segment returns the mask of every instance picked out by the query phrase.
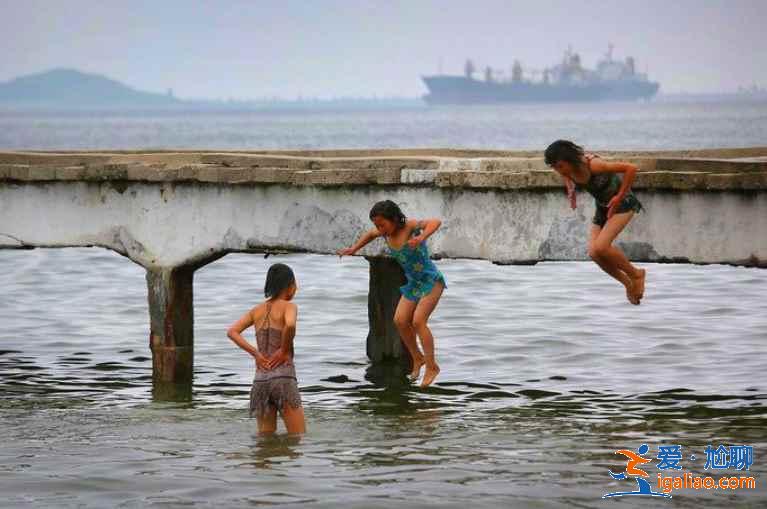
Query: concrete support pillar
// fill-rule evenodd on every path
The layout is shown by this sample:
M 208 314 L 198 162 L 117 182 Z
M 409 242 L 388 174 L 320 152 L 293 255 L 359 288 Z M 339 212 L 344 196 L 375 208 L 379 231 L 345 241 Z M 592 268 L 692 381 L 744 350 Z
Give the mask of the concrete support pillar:
M 191 392 L 193 373 L 193 275 L 196 267 L 185 266 L 171 268 L 151 269 L 147 271 L 148 298 L 150 318 L 150 335 L 149 340 L 153 363 L 153 395 L 156 400 L 186 400 L 191 398 Z
M 398 288 L 406 283 L 406 279 L 403 270 L 395 260 L 387 257 L 366 257 L 369 263 L 369 290 L 368 301 L 369 333 L 367 339 L 367 355 L 373 364 L 395 364 L 409 370 L 411 361 L 410 356 L 405 346 L 401 341 L 399 334 L 394 323 L 394 314 L 401 295 Z

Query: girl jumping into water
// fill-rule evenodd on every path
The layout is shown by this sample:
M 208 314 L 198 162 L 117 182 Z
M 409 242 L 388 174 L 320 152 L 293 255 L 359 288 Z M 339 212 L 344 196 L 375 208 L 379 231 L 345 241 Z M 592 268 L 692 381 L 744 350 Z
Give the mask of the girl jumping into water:
M 250 415 L 257 418 L 258 429 L 261 434 L 269 434 L 276 431 L 276 415 L 280 413 L 289 434 L 305 433 L 305 420 L 293 362 L 293 341 L 296 330 L 297 306 L 291 302 L 297 291 L 297 283 L 293 272 L 289 266 L 278 263 L 271 266 L 268 271 L 264 288 L 265 300 L 248 311 L 228 329 L 227 335 L 238 346 L 253 356 L 256 364 L 256 372 L 250 393 Z M 242 337 L 241 333 L 252 325 L 256 325 L 256 348 Z
M 339 256 L 352 255 L 376 238 L 383 236 L 386 242 L 388 253 L 397 260 L 405 272 L 407 283 L 400 287 L 401 297 L 395 312 L 394 322 L 409 352 L 412 360 L 411 379 L 416 380 L 420 375 L 421 367 L 425 365 L 425 371 L 421 387 L 428 387 L 439 373 L 440 369 L 435 360 L 434 338 L 427 322 L 431 314 L 436 307 L 443 291 L 447 287 L 445 278 L 430 258 L 425 241 L 440 227 L 441 221 L 437 219 L 416 220 L 406 218 L 397 204 L 390 200 L 377 202 L 372 208 L 369 216 L 375 227 L 365 233 L 352 247 L 338 250 Z M 415 336 L 420 337 L 423 353 L 419 350 Z
M 571 141 L 557 140 L 546 148 L 544 156 L 545 162 L 561 175 L 564 181 L 572 210 L 576 208 L 575 186 L 581 186 L 595 198 L 596 211 L 592 221 L 588 250 L 589 256 L 606 272 L 625 286 L 628 300 L 633 304 L 639 305 L 644 293 L 646 271 L 632 265 L 624 253 L 612 244 L 614 240 L 631 220 L 635 212 L 642 210 L 642 205 L 630 189 L 638 167 L 628 162 L 609 162 L 592 153 L 585 153 L 581 147 Z M 618 177 L 618 173 L 623 173 L 623 178 Z

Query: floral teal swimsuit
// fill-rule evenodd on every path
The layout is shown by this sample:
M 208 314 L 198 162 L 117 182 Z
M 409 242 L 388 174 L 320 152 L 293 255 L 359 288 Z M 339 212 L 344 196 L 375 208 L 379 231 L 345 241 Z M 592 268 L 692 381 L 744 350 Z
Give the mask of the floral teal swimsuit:
M 446 281 L 443 275 L 430 258 L 426 242 L 420 242 L 416 249 L 410 248 L 406 242 L 401 249 L 395 249 L 387 244 L 388 253 L 402 266 L 408 282 L 400 288 L 402 295 L 412 301 L 417 301 L 431 292 L 435 283 L 439 281 L 447 288 Z M 411 235 L 417 232 L 421 229 L 417 228 L 412 231 Z

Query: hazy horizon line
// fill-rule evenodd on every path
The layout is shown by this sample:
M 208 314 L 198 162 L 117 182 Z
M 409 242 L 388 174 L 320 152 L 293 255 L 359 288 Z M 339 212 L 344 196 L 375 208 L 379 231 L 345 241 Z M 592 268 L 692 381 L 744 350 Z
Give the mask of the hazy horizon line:
M 172 97 L 180 102 L 226 104 L 251 103 L 262 104 L 285 103 L 318 103 L 351 102 L 421 101 L 426 92 L 421 95 L 379 95 L 375 93 L 363 96 L 351 95 L 299 95 L 291 97 L 285 96 L 229 97 L 220 97 L 178 96 L 173 92 L 174 87 L 167 87 L 165 91 L 157 91 L 139 88 L 100 72 L 84 71 L 78 68 L 60 66 L 48 68 L 40 71 L 16 76 L 0 83 L 0 85 L 10 83 L 16 80 L 62 70 L 76 72 L 84 75 L 100 77 L 120 84 L 134 91 Z M 701 92 L 675 91 L 665 93 L 661 87 L 654 99 L 662 98 L 685 97 L 734 96 L 747 96 L 751 94 L 762 94 L 767 93 L 767 87 L 755 83 L 747 86 L 742 85 L 736 90 L 725 90 Z

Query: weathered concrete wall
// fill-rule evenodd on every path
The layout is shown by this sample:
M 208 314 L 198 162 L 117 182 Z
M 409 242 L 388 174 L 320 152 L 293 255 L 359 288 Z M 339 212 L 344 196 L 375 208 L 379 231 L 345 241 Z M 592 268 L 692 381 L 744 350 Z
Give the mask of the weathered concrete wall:
M 102 246 L 115 250 L 147 268 L 171 267 L 200 262 L 234 251 L 260 251 L 276 249 L 330 253 L 353 242 L 371 224 L 368 218 L 369 207 L 376 201 L 387 197 L 401 204 L 405 213 L 417 217 L 440 217 L 444 225 L 429 241 L 432 252 L 439 257 L 484 259 L 500 263 L 586 259 L 585 242 L 594 205 L 587 195 L 579 195 L 579 208 L 573 213 L 560 190 L 472 188 L 392 185 L 318 187 L 275 184 L 230 185 L 217 183 L 40 181 L 34 182 L 0 182 L 0 247 Z M 742 190 L 704 191 L 636 190 L 645 207 L 620 238 L 632 258 L 639 260 L 679 260 L 701 263 L 765 264 L 767 258 L 767 191 Z M 374 242 L 361 253 L 370 256 L 382 254 L 383 241 Z
M 400 151 L 265 152 L 261 153 L 178 152 L 0 153 L 0 248 L 100 246 L 117 251 L 146 268 L 150 322 L 149 342 L 153 357 L 155 396 L 161 399 L 189 398 L 193 368 L 193 270 L 231 251 L 304 251 L 329 254 L 352 243 L 371 224 L 367 214 L 374 201 L 392 198 L 412 217 L 440 217 L 444 225 L 428 242 L 436 257 L 485 259 L 497 263 L 532 263 L 543 260 L 584 260 L 594 200 L 580 194 L 578 210 L 570 211 L 559 177 L 546 168 L 538 152 Z M 633 161 L 641 168 L 633 187 L 645 207 L 620 238 L 620 244 L 634 260 L 709 263 L 767 266 L 767 147 L 667 153 L 611 153 L 603 154 Z M 379 259 L 385 243 L 379 240 L 361 252 L 371 261 L 369 358 L 374 361 L 407 358 L 391 323 L 402 273 L 392 261 Z

